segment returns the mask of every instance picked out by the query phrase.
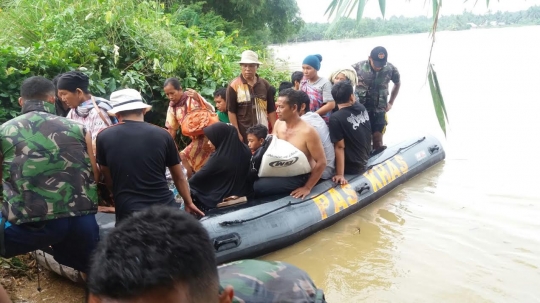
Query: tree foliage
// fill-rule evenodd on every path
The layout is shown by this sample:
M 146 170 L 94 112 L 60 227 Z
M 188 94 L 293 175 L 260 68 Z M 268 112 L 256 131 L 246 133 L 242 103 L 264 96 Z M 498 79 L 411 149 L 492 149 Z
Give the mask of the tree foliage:
M 301 29 L 299 33 L 289 39 L 289 42 L 298 42 L 324 40 L 345 39 L 400 34 L 425 33 L 431 31 L 433 24 L 432 19 L 425 16 L 421 16 L 410 18 L 399 16 L 393 16 L 385 20 L 381 18 L 363 18 L 358 22 L 354 19 L 343 17 L 338 20 L 333 24 L 325 23 L 308 23 Z M 535 6 L 523 11 L 513 12 L 501 12 L 491 13 L 484 15 L 477 15 L 470 12 L 466 11 L 459 15 L 440 16 L 437 27 L 439 31 L 444 30 L 454 31 L 459 30 L 466 30 L 477 26 L 485 28 L 501 26 L 531 25 L 540 24 L 540 6 Z
M 199 4 L 202 8 L 202 12 L 207 13 L 213 12 L 221 16 L 226 20 L 234 24 L 236 28 L 240 28 L 240 33 L 245 42 L 251 44 L 256 43 L 265 46 L 270 43 L 278 43 L 287 41 L 289 37 L 295 34 L 300 30 L 304 23 L 300 15 L 300 11 L 298 6 L 296 0 L 206 0 L 204 3 L 197 0 L 169 0 L 170 3 L 191 4 Z
M 91 80 L 91 90 L 95 95 L 107 98 L 115 90 L 127 87 L 138 89 L 153 107 L 147 120 L 163 127 L 165 114 L 168 103 L 162 94 L 162 85 L 165 78 L 174 76 L 182 79 L 184 87 L 197 89 L 210 100 L 214 90 L 225 85 L 239 73 L 238 60 L 242 51 L 248 47 L 238 46 L 237 39 L 238 31 L 224 32 L 230 24 L 214 13 L 199 14 L 197 6 L 168 8 L 162 3 L 151 1 L 121 0 L 79 1 L 57 0 L 14 0 L 3 3 L 0 13 L 0 27 L 4 29 L 0 34 L 0 124 L 17 115 L 20 110 L 17 100 L 21 81 L 32 75 L 42 75 L 50 79 L 62 72 L 78 69 L 88 74 Z M 260 73 L 276 85 L 288 76 L 263 68 Z M 260 53 L 264 61 L 264 53 Z

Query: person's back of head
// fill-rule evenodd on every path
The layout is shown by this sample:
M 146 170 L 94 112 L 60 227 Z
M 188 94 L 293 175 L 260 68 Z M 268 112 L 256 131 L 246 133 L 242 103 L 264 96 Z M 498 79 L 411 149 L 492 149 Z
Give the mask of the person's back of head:
M 300 111 L 301 115 L 302 115 L 310 111 L 310 105 L 311 101 L 308 95 L 303 91 L 299 91 L 299 95 L 301 99 L 301 109 Z
M 207 232 L 197 220 L 188 214 L 178 209 L 162 206 L 154 206 L 137 213 L 123 221 L 100 242 L 93 256 L 88 277 L 89 302 L 190 302 L 195 303 L 218 302 L 219 283 L 214 250 Z
M 331 93 L 334 99 L 337 104 L 342 104 L 350 102 L 352 94 L 353 94 L 353 87 L 350 81 L 349 80 L 345 80 L 337 83 L 332 87 Z
M 20 91 L 20 96 L 23 101 L 34 100 L 39 101 L 43 101 L 53 103 L 55 95 L 55 87 L 52 81 L 40 76 L 34 76 L 24 80 L 21 86 Z
M 285 89 L 291 88 L 295 88 L 294 87 L 293 83 L 286 81 L 282 81 L 279 86 L 278 91 L 279 92 L 280 92 Z
M 303 78 L 304 76 L 303 72 L 301 71 L 296 71 L 292 73 L 291 77 L 291 81 L 294 87 L 295 84 L 296 86 L 296 81 L 299 84 Z

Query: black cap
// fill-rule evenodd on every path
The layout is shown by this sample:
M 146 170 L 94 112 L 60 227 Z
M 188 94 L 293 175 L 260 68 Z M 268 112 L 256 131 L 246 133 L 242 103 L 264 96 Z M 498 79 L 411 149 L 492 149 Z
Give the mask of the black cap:
M 387 63 L 387 59 L 388 55 L 386 50 L 385 48 L 381 46 L 376 46 L 371 52 L 370 56 L 372 60 L 375 67 L 379 68 L 384 67 Z

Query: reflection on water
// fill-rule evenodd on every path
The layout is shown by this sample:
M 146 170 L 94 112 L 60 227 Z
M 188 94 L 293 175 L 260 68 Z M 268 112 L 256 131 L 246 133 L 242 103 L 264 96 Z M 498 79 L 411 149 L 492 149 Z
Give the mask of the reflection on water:
M 540 37 L 540 27 L 510 28 L 439 33 L 433 58 L 449 114 L 451 125 L 446 139 L 438 127 L 425 78 L 429 40 L 425 34 L 285 45 L 276 48 L 276 56 L 292 61 L 291 68 L 296 69 L 307 54 L 318 53 L 323 55 L 321 75 L 326 76 L 335 68 L 362 60 L 375 45 L 384 45 L 389 51 L 389 60 L 400 69 L 403 85 L 389 118 L 385 143 L 391 144 L 420 133 L 431 133 L 440 138 L 447 152 L 446 160 L 411 180 L 355 214 L 295 245 L 263 257 L 263 259 L 286 261 L 305 269 L 325 292 L 330 302 L 540 302 L 540 258 L 540 194 L 538 190 L 540 163 L 537 159 L 540 126 L 536 118 L 540 112 L 540 99 L 536 90 L 540 68 L 540 47 L 532 37 Z M 511 60 L 517 53 L 528 54 L 521 63 Z

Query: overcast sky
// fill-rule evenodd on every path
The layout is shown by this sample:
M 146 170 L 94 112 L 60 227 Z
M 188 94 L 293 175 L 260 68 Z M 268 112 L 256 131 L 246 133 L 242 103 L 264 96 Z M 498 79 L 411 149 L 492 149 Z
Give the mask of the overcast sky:
M 525 10 L 531 6 L 540 5 L 540 0 L 492 0 L 487 8 L 485 0 L 469 0 L 465 2 L 465 0 L 445 0 L 441 9 L 441 15 L 454 14 L 460 14 L 464 10 L 471 11 L 476 14 L 485 14 L 490 10 L 494 12 L 499 11 L 514 11 Z M 386 11 L 386 17 L 402 15 L 408 17 L 423 15 L 427 16 L 431 16 L 432 8 L 430 0 L 387 0 Z M 307 22 L 328 22 L 328 16 L 323 15 L 332 0 L 297 0 L 298 5 L 301 10 L 302 18 Z M 379 6 L 379 1 L 375 0 L 368 0 L 364 12 L 364 16 L 372 18 L 382 17 Z M 355 13 L 350 16 L 354 17 Z

